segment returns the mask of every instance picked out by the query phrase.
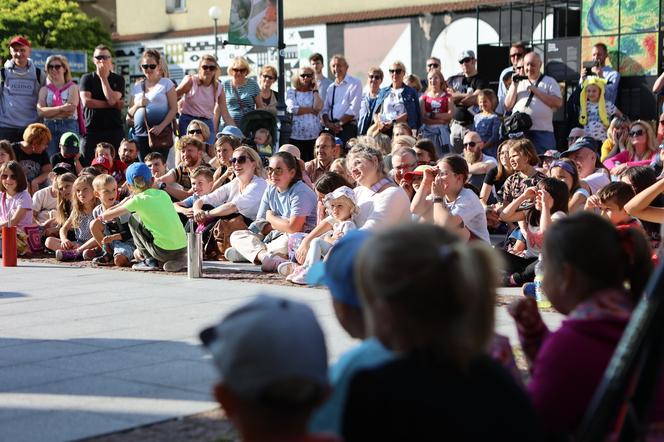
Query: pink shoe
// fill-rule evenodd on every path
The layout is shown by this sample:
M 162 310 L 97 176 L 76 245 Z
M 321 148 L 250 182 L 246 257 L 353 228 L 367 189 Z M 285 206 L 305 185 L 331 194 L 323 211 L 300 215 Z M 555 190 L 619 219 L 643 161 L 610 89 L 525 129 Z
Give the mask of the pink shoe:
M 286 261 L 278 265 L 277 269 L 277 273 L 285 277 L 287 277 L 298 267 L 297 264 L 290 261 Z
M 292 282 L 292 278 L 294 277 L 301 272 L 304 266 L 297 265 L 296 264 L 291 272 L 291 273 L 286 276 L 286 281 Z
M 308 267 L 302 266 L 297 273 L 298 274 L 294 274 L 290 281 L 291 282 L 298 285 L 308 285 L 306 278 L 308 271 Z

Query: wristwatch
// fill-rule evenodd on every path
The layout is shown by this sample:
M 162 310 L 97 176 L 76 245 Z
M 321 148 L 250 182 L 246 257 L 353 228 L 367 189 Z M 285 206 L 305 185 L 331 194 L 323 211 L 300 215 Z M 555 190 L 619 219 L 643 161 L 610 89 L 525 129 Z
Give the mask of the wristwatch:
M 161 190 L 165 190 L 167 186 L 167 184 L 162 182 L 159 186 L 160 191 Z
M 320 92 L 316 89 L 317 90 L 312 90 L 312 93 L 318 93 Z
M 433 199 L 432 197 L 432 202 L 435 203 L 444 203 L 444 198 L 442 197 L 434 197 Z

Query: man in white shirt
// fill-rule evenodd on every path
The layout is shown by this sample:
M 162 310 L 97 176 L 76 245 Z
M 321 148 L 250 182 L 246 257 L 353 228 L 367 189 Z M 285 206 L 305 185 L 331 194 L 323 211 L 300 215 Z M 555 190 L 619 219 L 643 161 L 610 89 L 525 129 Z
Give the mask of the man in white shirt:
M 335 55 L 331 58 L 330 67 L 335 76 L 335 80 L 328 88 L 322 113 L 323 125 L 333 134 L 342 140 L 344 144 L 350 139 L 357 136 L 357 120 L 359 113 L 362 95 L 362 86 L 360 80 L 352 76 L 347 74 L 348 68 L 348 63 L 343 55 Z
M 524 57 L 528 51 L 526 43 L 522 41 L 513 42 L 509 51 L 510 66 L 506 67 L 500 74 L 498 81 L 498 92 L 497 96 L 498 100 L 498 104 L 495 112 L 500 115 L 505 114 L 504 101 L 508 91 L 508 86 L 505 84 L 504 79 L 507 74 L 516 74 L 516 67 L 522 62 Z
M 481 189 L 486 173 L 493 168 L 497 167 L 497 161 L 494 157 L 484 154 L 482 150 L 484 146 L 480 136 L 477 132 L 471 131 L 465 135 L 463 140 L 464 152 L 464 157 L 468 165 L 470 174 L 469 181 L 478 191 Z

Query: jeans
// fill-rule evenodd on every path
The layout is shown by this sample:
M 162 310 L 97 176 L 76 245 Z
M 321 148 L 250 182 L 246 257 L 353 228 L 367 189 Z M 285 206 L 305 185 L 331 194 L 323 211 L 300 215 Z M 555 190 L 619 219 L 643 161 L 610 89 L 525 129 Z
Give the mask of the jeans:
M 526 137 L 532 142 L 538 154 L 544 154 L 546 150 L 551 149 L 556 149 L 556 142 L 555 137 L 553 132 L 535 130 L 531 130 L 526 133 Z
M 187 128 L 189 124 L 192 120 L 197 119 L 204 122 L 208 127 L 210 131 L 210 136 L 208 140 L 208 144 L 214 145 L 216 138 L 216 134 L 214 131 L 213 119 L 209 118 L 203 118 L 194 116 L 187 114 L 181 114 L 179 118 L 178 124 L 178 128 L 180 136 L 183 136 L 187 134 Z
M 49 158 L 59 152 L 59 142 L 62 135 L 67 132 L 71 132 L 79 134 L 79 125 L 77 120 L 71 119 L 45 119 L 44 123 L 50 130 L 52 138 L 48 146 L 47 151 Z

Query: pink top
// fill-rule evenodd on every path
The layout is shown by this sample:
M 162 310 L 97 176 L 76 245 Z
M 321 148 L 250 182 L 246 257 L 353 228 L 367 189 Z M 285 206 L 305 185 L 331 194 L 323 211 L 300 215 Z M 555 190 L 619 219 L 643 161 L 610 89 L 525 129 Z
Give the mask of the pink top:
M 444 95 L 437 97 L 431 97 L 426 94 L 422 95 L 422 99 L 424 102 L 425 111 L 429 113 L 433 112 L 440 113 L 445 113 L 449 111 L 449 106 L 448 102 L 450 97 L 446 92 Z
M 27 190 L 18 193 L 12 197 L 11 197 L 4 192 L 0 192 L 0 222 L 6 222 L 13 217 L 16 212 L 20 209 L 27 209 L 23 218 L 19 220 L 17 227 L 21 228 L 33 225 L 32 208 L 32 198 Z
M 190 75 L 192 82 L 192 87 L 185 95 L 182 104 L 182 113 L 197 117 L 201 117 L 210 119 L 214 117 L 214 106 L 223 92 L 223 86 L 219 83 L 216 87 L 216 94 L 213 85 L 205 87 L 199 85 L 199 80 L 197 75 Z
M 626 164 L 631 167 L 636 166 L 648 166 L 655 158 L 658 152 L 654 151 L 650 158 L 644 160 L 636 161 L 631 161 L 629 151 L 625 150 L 607 159 L 603 163 L 605 167 L 610 170 L 614 167 L 618 165 L 618 163 L 622 164 Z

